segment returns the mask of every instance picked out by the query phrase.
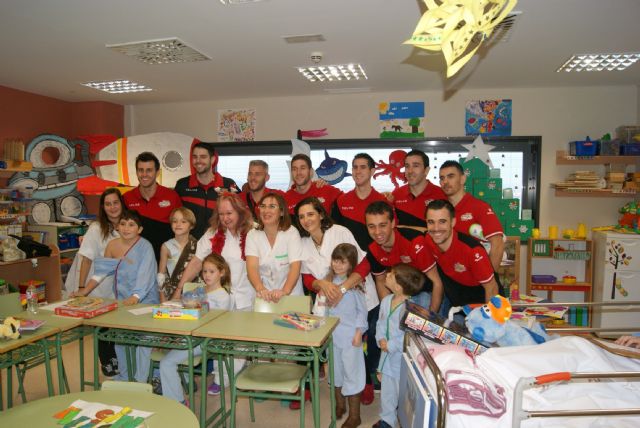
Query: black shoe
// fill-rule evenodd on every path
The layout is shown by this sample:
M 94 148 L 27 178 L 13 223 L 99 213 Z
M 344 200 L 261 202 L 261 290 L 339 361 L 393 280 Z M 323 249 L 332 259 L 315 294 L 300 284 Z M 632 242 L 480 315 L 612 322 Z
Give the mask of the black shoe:
M 151 382 L 152 388 L 153 393 L 157 395 L 162 395 L 162 387 L 161 382 L 159 378 L 154 377 Z
M 373 426 L 372 424 L 372 428 L 393 428 L 392 426 L 387 423 L 383 420 L 378 420 Z
M 119 372 L 118 367 L 118 363 L 117 358 L 111 358 L 107 364 L 105 364 L 101 365 L 101 369 L 104 376 L 108 377 L 112 377 L 117 375 Z

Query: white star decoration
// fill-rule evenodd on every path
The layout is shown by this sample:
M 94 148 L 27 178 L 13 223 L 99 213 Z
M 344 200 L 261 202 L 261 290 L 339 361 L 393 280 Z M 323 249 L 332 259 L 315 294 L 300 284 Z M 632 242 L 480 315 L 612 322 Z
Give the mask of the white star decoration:
M 494 168 L 491 160 L 489 155 L 489 151 L 493 150 L 495 146 L 485 144 L 481 136 L 479 134 L 474 141 L 470 144 L 461 144 L 469 151 L 465 160 L 468 161 L 476 157 L 486 164 L 491 168 Z

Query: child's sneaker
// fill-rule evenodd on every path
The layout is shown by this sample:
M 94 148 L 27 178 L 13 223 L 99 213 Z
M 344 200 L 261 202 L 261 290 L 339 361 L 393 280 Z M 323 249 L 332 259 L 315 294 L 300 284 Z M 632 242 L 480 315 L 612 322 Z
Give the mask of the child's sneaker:
M 365 384 L 365 386 L 361 396 L 361 403 L 366 406 L 372 404 L 374 400 L 374 385 L 372 384 Z
M 162 387 L 161 383 L 160 378 L 154 377 L 151 382 L 152 388 L 153 393 L 157 395 L 162 395 Z
M 212 382 L 207 389 L 207 394 L 215 396 L 215 395 L 219 395 L 221 390 L 220 385 L 214 382 Z

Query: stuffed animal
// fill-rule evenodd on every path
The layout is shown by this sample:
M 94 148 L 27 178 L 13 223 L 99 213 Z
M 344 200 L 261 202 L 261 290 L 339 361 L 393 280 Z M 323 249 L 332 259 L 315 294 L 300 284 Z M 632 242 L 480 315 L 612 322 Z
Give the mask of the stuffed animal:
M 510 303 L 507 299 L 498 295 L 491 298 L 489 302 L 481 306 L 473 308 L 468 305 L 463 307 L 466 317 L 465 323 L 469 331 L 474 338 L 480 341 L 490 344 L 494 343 L 500 346 L 532 345 L 545 342 L 551 338 L 539 323 L 535 322 L 529 327 L 522 326 L 510 319 L 512 311 Z
M 19 339 L 20 337 L 20 333 L 19 329 L 20 325 L 20 321 L 19 321 L 12 317 L 6 317 L 1 325 L 0 323 L 0 338 Z

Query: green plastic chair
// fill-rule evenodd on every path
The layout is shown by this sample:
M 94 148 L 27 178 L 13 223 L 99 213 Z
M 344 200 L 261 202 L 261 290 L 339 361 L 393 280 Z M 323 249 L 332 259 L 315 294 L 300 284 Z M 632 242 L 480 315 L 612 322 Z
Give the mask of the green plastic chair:
M 255 422 L 253 398 L 266 399 L 264 398 L 291 400 L 300 402 L 300 426 L 304 428 L 305 420 L 305 383 L 311 381 L 311 373 L 310 364 L 302 365 L 291 362 L 273 362 L 257 361 L 247 365 L 236 375 L 235 382 L 231 386 L 231 418 L 230 425 L 235 426 L 236 401 L 239 396 L 249 397 L 251 421 Z M 273 303 L 257 298 L 254 304 L 254 312 L 283 313 L 289 311 L 296 311 L 304 313 L 311 313 L 311 296 L 285 296 L 277 303 Z
M 121 381 L 105 380 L 101 386 L 101 390 L 106 391 L 126 391 L 137 392 L 152 393 L 152 385 L 147 383 Z

